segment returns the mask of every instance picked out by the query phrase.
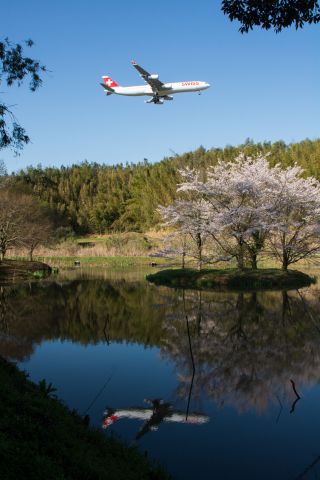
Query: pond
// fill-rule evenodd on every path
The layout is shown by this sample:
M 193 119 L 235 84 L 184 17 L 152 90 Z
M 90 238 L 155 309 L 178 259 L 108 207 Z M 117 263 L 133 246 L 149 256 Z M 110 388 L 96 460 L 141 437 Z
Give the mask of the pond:
M 14 361 L 37 383 L 44 378 L 55 386 L 57 395 L 70 407 L 85 415 L 89 415 L 91 424 L 104 430 L 106 435 L 118 435 L 164 465 L 176 480 L 199 479 L 320 479 L 320 298 L 318 284 L 302 290 L 240 293 L 185 291 L 153 286 L 145 281 L 143 272 L 110 272 L 102 270 L 89 271 L 76 269 L 62 272 L 56 277 L 39 282 L 0 287 L 0 354 Z

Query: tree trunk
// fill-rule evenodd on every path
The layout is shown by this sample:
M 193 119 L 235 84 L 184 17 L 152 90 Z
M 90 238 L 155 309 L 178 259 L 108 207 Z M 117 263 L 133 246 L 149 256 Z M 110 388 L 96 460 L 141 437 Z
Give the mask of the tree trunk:
M 243 240 L 239 240 L 238 242 L 239 246 L 239 252 L 237 256 L 236 257 L 237 261 L 237 265 L 240 270 L 243 270 L 244 268 L 244 245 L 242 241 Z
M 251 267 L 253 270 L 257 270 L 257 253 L 252 253 L 250 257 L 251 257 L 250 259 Z
M 184 251 L 182 254 L 182 269 L 185 269 L 185 258 L 186 254 Z
M 289 263 L 289 259 L 286 251 L 284 248 L 282 258 L 282 270 L 287 271 Z
M 282 270 L 287 271 L 289 263 L 288 252 L 287 254 L 286 245 L 286 235 L 287 234 L 283 233 L 282 238 Z
M 248 247 L 248 252 L 249 252 L 251 268 L 254 270 L 257 270 L 257 259 L 259 254 L 263 248 L 264 246 L 265 240 L 265 236 L 264 232 L 256 231 L 251 236 L 253 240 L 253 245 L 250 247 Z
M 199 234 L 197 234 L 197 241 L 198 255 L 198 270 L 201 270 L 202 266 L 202 240 L 200 232 Z

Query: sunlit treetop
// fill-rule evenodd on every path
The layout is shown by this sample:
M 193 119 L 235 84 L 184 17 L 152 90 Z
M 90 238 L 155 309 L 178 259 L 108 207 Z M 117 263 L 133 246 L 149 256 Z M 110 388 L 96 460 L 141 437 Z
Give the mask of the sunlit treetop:
M 274 29 L 278 34 L 284 28 L 294 25 L 296 29 L 301 28 L 306 24 L 311 24 L 320 22 L 320 7 L 318 1 L 310 0 L 249 0 L 245 1 L 241 0 L 222 0 L 222 12 L 227 15 L 231 21 L 238 20 L 241 24 L 239 31 L 246 34 L 249 30 L 252 30 L 255 25 L 267 30 Z

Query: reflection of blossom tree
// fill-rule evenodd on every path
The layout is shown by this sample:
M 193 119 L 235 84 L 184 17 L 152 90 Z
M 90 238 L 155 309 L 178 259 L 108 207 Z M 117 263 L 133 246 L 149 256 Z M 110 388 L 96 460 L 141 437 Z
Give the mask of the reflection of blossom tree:
M 158 346 L 162 356 L 174 362 L 179 380 L 178 394 L 187 404 L 193 372 L 186 321 L 187 314 L 195 369 L 191 406 L 204 392 L 220 404 L 233 404 L 241 411 L 254 407 L 258 411 L 262 411 L 271 403 L 291 406 L 296 398 L 290 380 L 294 380 L 298 394 L 303 392 L 303 385 L 312 384 L 320 378 L 320 335 L 319 292 L 315 287 L 297 292 L 272 292 L 246 293 L 186 291 L 155 287 L 142 282 L 119 280 L 84 279 L 56 282 L 49 281 L 2 288 L 0 298 L 0 353 L 12 359 L 21 360 L 31 355 L 36 345 L 47 339 L 63 339 L 84 344 L 123 342 L 135 342 L 145 346 Z
M 208 295 L 203 294 L 201 309 L 202 315 L 200 332 L 196 325 L 200 320 L 196 318 L 200 310 L 198 292 L 187 292 L 189 321 L 194 323 L 192 341 L 196 372 L 194 384 L 194 395 L 198 396 L 205 391 L 210 397 L 221 404 L 229 403 L 235 405 L 241 411 L 254 407 L 257 411 L 264 411 L 270 403 L 278 403 L 278 398 L 291 404 L 296 398 L 289 379 L 293 379 L 300 389 L 302 384 L 313 383 L 319 378 L 320 370 L 319 336 L 306 312 L 306 304 L 309 314 L 315 315 L 316 304 L 319 305 L 316 294 L 310 289 L 304 305 L 297 292 L 277 292 L 226 294 L 219 293 Z M 186 399 L 188 395 L 191 375 L 189 346 L 187 335 L 183 335 L 182 311 L 181 316 L 167 322 L 168 333 L 163 355 L 175 360 L 180 383 L 177 394 Z

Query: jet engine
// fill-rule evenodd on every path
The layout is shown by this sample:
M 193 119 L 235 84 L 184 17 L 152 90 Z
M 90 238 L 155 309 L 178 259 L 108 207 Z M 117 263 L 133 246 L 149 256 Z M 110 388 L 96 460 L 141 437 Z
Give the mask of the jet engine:
M 160 98 L 156 96 L 154 96 L 150 99 L 145 101 L 145 103 L 146 103 L 163 104 L 164 102 L 163 98 Z
M 153 80 L 157 80 L 159 77 L 159 75 L 157 74 L 153 74 L 149 75 L 148 79 Z

